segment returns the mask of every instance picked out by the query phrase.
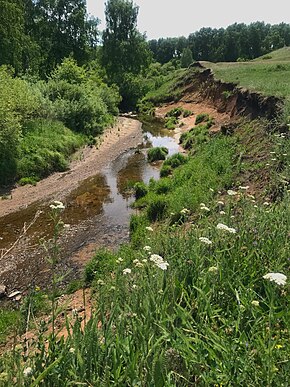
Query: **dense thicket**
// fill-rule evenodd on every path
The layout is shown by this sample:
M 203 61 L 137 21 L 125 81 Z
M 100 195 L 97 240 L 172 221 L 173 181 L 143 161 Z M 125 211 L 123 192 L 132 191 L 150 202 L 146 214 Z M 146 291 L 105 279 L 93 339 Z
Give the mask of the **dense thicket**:
M 208 28 L 203 28 L 198 31 L 191 34 L 187 38 L 183 37 L 153 40 L 149 41 L 149 46 L 153 54 L 155 60 L 163 64 L 169 61 L 173 58 L 181 58 L 183 50 L 189 47 L 195 60 L 206 60 L 214 62 L 223 61 L 235 61 L 239 59 L 252 59 L 284 46 L 290 46 L 290 24 L 283 23 L 276 25 L 265 24 L 264 22 L 256 22 L 249 25 L 242 23 L 236 23 L 225 28 L 216 29 Z

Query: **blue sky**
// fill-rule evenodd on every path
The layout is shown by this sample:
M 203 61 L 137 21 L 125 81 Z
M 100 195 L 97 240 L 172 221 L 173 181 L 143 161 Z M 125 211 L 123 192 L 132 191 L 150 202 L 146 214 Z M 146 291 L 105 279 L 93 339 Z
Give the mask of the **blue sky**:
M 136 0 L 133 2 L 139 6 L 138 28 L 141 33 L 146 32 L 148 38 L 153 39 L 163 37 L 187 36 L 192 32 L 196 31 L 203 27 L 210 27 L 214 28 L 225 27 L 236 22 L 243 22 L 247 24 L 256 21 L 264 21 L 268 23 L 274 24 L 282 22 L 290 23 L 290 0 L 203 0 L 176 0 Z M 87 0 L 88 12 L 102 20 L 101 29 L 104 29 L 104 1 L 100 0 Z

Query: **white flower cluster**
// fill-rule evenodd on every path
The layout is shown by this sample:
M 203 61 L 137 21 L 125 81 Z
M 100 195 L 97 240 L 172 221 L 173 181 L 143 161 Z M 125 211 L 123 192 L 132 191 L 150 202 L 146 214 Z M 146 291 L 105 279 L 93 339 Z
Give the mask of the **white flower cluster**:
M 234 196 L 238 194 L 236 191 L 232 190 L 228 190 L 227 193 L 229 196 Z
M 281 273 L 275 273 L 271 272 L 263 276 L 263 278 L 268 280 L 272 282 L 274 282 L 278 285 L 282 285 L 283 286 L 285 285 L 287 280 L 287 276 Z
M 204 211 L 209 212 L 210 210 L 204 203 L 200 203 L 200 209 Z
M 65 209 L 65 207 L 63 203 L 59 201 L 54 201 L 51 205 L 50 203 L 50 208 L 53 210 L 61 210 Z
M 228 227 L 227 225 L 221 223 L 217 223 L 219 224 L 215 227 L 220 230 L 227 231 L 227 232 L 235 234 L 236 233 L 236 229 Z
M 156 254 L 152 254 L 149 259 L 150 259 L 150 261 L 154 263 L 157 267 L 164 271 L 168 269 L 169 263 L 165 261 L 164 260 L 161 256 Z
M 212 241 L 206 237 L 199 237 L 199 240 L 203 243 L 208 244 L 206 245 L 211 245 L 212 243 Z

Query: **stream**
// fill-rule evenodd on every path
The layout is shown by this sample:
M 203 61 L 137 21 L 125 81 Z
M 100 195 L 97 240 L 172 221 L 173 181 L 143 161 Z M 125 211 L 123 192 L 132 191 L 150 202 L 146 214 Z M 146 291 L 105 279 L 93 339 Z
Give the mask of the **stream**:
M 142 181 L 148 183 L 150 178 L 159 179 L 160 162 L 149 164 L 147 160 L 147 151 L 149 147 L 164 146 L 169 149 L 169 156 L 179 151 L 179 128 L 173 131 L 165 129 L 159 121 L 153 120 L 142 125 L 143 135 L 143 142 L 135 149 L 129 149 L 112 162 L 98 174 L 83 181 L 78 188 L 71 192 L 64 201 L 65 209 L 61 215 L 65 225 L 59 240 L 61 248 L 61 258 L 57 268 L 59 273 L 68 273 L 64 282 L 68 282 L 79 277 L 81 270 L 97 248 L 104 247 L 115 249 L 122 244 L 129 241 L 129 222 L 132 212 L 131 205 L 134 200 L 131 187 L 134 183 Z M 10 292 L 14 290 L 26 290 L 31 286 L 48 287 L 51 280 L 50 267 L 47 261 L 47 242 L 52 236 L 53 231 L 52 222 L 49 216 L 49 202 L 39 201 L 21 210 L 0 218 L 0 250 L 5 251 L 11 247 L 20 236 L 24 220 L 27 226 L 32 221 L 37 211 L 41 211 L 38 218 L 7 256 L 0 260 L 0 284 L 4 284 Z

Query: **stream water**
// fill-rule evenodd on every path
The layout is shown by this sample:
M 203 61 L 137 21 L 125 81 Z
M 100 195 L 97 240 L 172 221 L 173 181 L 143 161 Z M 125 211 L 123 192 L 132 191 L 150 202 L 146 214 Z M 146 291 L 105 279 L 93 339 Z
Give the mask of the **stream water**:
M 164 129 L 159 121 L 143 122 L 143 143 L 136 149 L 130 149 L 121 155 L 98 174 L 82 182 L 65 200 L 65 209 L 62 215 L 65 227 L 60 243 L 62 247 L 62 257 L 60 271 L 72 271 L 74 277 L 96 248 L 103 247 L 115 248 L 129 240 L 128 226 L 132 210 L 130 206 L 133 201 L 132 190 L 128 189 L 136 182 L 141 181 L 148 183 L 151 178 L 158 179 L 160 163 L 151 164 L 147 163 L 147 149 L 152 146 L 164 146 L 168 148 L 170 156 L 179 151 L 179 131 L 171 131 Z M 47 284 L 49 268 L 47 262 L 45 249 L 40 247 L 40 240 L 48 240 L 52 234 L 52 225 L 49 216 L 49 202 L 38 202 L 22 210 L 8 215 L 0 219 L 1 236 L 0 241 L 0 249 L 6 250 L 17 240 L 23 227 L 24 218 L 28 225 L 34 217 L 37 210 L 43 211 L 37 220 L 8 256 L 0 261 L 0 282 L 12 289 L 26 288 L 28 284 L 35 283 L 45 286 Z

